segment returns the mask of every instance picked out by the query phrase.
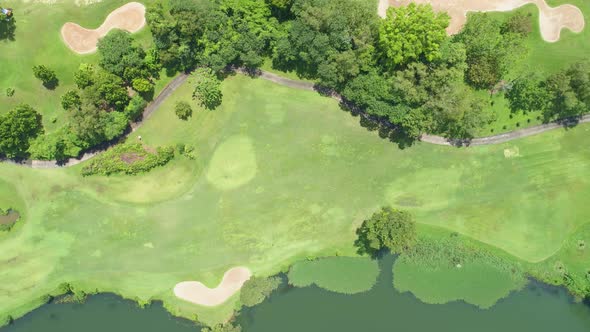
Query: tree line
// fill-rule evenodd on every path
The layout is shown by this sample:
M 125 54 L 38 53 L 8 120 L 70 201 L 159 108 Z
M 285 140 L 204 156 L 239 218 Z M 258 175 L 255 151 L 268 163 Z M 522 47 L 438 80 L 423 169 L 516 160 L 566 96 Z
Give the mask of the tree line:
M 523 75 L 510 83 L 502 81 L 514 64 L 527 55 L 526 37 L 532 32 L 532 18 L 517 12 L 503 21 L 486 14 L 471 15 L 461 33 L 450 37 L 445 33 L 451 19 L 446 13 L 436 12 L 428 5 L 411 5 L 387 9 L 386 19 L 378 17 L 373 2 L 354 0 L 172 0 L 167 3 L 157 2 L 148 7 L 146 18 L 154 40 L 153 47 L 146 50 L 136 44 L 128 33 L 115 29 L 98 42 L 99 65 L 82 64 L 75 75 L 77 88 L 62 95 L 62 105 L 68 115 L 67 125 L 47 135 L 41 135 L 42 130 L 31 130 L 28 134 L 3 132 L 1 128 L 18 127 L 12 115 L 0 120 L 0 150 L 0 155 L 49 159 L 63 159 L 117 138 L 128 128 L 129 122 L 137 120 L 146 104 L 154 94 L 154 83 L 163 67 L 169 75 L 200 69 L 193 98 L 206 108 L 215 108 L 221 101 L 219 82 L 228 66 L 261 67 L 269 58 L 274 68 L 296 72 L 300 77 L 314 80 L 321 86 L 337 91 L 349 102 L 371 115 L 391 124 L 395 138 L 412 142 L 424 132 L 456 138 L 470 138 L 496 119 L 489 99 L 483 91 L 505 90 L 511 109 L 515 112 L 542 111 L 546 121 L 586 113 L 590 104 L 589 63 L 580 63 L 546 78 L 536 74 Z M 49 89 L 58 84 L 57 77 L 45 66 L 35 66 L 34 73 Z M 178 117 L 189 118 L 192 110 L 177 104 Z M 14 145 L 19 139 L 18 149 L 3 147 Z

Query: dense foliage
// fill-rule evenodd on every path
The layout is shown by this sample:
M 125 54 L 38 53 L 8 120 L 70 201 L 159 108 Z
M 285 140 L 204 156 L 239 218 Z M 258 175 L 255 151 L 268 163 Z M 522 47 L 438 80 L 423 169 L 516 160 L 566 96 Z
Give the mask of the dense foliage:
M 240 292 L 240 302 L 244 305 L 250 307 L 254 306 L 261 303 L 275 290 L 280 286 L 281 282 L 281 277 L 258 277 L 254 276 L 245 282 Z
M 381 210 L 373 214 L 369 219 L 365 220 L 357 230 L 358 238 L 355 243 L 361 253 L 377 254 L 381 250 L 386 249 L 395 254 L 404 252 L 411 248 L 416 242 L 416 227 L 415 222 L 412 216 L 409 212 L 399 210 L 395 210 L 389 207 L 383 207 Z
M 124 144 L 118 145 L 98 155 L 85 165 L 81 172 L 85 176 L 97 174 L 104 175 L 108 175 L 120 173 L 134 175 L 139 173 L 146 172 L 156 167 L 166 165 L 174 156 L 174 149 L 171 147 L 159 147 L 153 152 L 139 143 L 134 144 Z
M 546 80 L 542 80 L 538 75 L 532 74 L 521 77 L 512 82 L 512 87 L 507 93 L 507 97 L 510 103 L 511 110 L 514 112 L 521 112 L 542 111 L 546 120 L 558 119 L 579 116 L 590 111 L 590 61 L 584 61 L 573 65 L 548 77 Z
M 445 29 L 449 26 L 450 18 L 445 12 L 435 13 L 430 5 L 417 5 L 411 2 L 408 6 L 394 7 L 387 8 L 387 17 L 381 23 L 379 27 L 379 35 L 378 46 L 382 63 L 384 67 L 390 70 L 400 65 L 423 58 L 428 61 L 432 61 L 440 57 L 439 49 L 441 44 L 445 41 L 447 37 Z
M 44 132 L 41 120 L 42 116 L 38 113 L 30 106 L 25 104 L 21 104 L 14 109 L 5 114 L 0 117 L 0 156 L 4 156 L 10 158 L 21 158 L 26 157 L 26 153 L 31 141 Z
M 198 68 L 193 74 L 192 78 L 195 87 L 193 93 L 193 98 L 202 106 L 208 109 L 214 109 L 221 104 L 222 98 L 221 83 L 210 68 Z

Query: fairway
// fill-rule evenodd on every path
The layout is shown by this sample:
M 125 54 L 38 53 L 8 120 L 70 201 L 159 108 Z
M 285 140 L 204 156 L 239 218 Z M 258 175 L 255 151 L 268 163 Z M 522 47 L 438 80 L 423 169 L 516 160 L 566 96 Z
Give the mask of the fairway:
M 312 92 L 295 90 L 237 74 L 222 83 L 223 103 L 213 112 L 196 107 L 189 121 L 179 120 L 173 112 L 176 100 L 191 101 L 192 85 L 181 86 L 137 132 L 149 146 L 182 143 L 196 147 L 195 161 L 179 155 L 165 167 L 141 176 L 82 177 L 79 172 L 84 163 L 68 169 L 36 170 L 0 163 L 0 196 L 2 204 L 21 212 L 22 219 L 10 233 L 0 234 L 0 318 L 8 314 L 16 318 L 47 300 L 43 297 L 65 282 L 85 291 L 115 292 L 141 302 L 160 298 L 173 313 L 209 323 L 222 321 L 230 315 L 238 299 L 235 295 L 219 307 L 207 308 L 176 299 L 172 289 L 179 282 L 196 279 L 208 287 L 217 286 L 226 270 L 234 266 L 247 266 L 254 275 L 271 275 L 306 257 L 354 254 L 355 229 L 380 206 L 386 204 L 411 211 L 419 223 L 442 227 L 496 247 L 527 262 L 539 262 L 560 251 L 565 241 L 577 241 L 577 231 L 590 221 L 590 184 L 586 174 L 590 166 L 590 126 L 582 125 L 570 131 L 559 130 L 505 144 L 467 149 L 420 144 L 404 150 L 359 126 L 358 119 L 341 110 L 335 101 Z M 562 260 L 571 271 L 585 268 L 574 255 Z M 481 268 L 473 274 L 486 273 Z

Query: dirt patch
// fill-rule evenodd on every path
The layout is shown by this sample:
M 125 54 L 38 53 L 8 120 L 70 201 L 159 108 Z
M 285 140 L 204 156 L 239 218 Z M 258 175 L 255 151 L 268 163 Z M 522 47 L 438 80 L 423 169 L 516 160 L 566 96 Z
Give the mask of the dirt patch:
M 252 275 L 250 269 L 243 267 L 234 267 L 225 272 L 221 282 L 216 288 L 209 288 L 200 282 L 194 281 L 187 281 L 178 283 L 174 288 L 174 294 L 179 298 L 192 303 L 205 306 L 216 306 L 221 304 L 241 289 L 243 285 Z
M 75 52 L 79 54 L 84 54 L 96 52 L 98 40 L 106 35 L 110 30 L 115 28 L 125 30 L 131 32 L 136 32 L 146 25 L 145 14 L 146 10 L 144 5 L 136 2 L 130 2 L 116 9 L 109 14 L 103 23 L 99 28 L 91 30 L 82 27 L 76 23 L 68 22 L 64 24 L 61 30 L 62 37 L 67 46 Z
M 17 222 L 20 217 L 20 215 L 17 211 L 13 210 L 10 209 L 6 214 L 0 215 L 0 225 L 12 226 L 13 224 Z
M 540 11 L 539 20 L 541 35 L 544 40 L 550 42 L 555 42 L 559 40 L 561 31 L 564 27 L 574 32 L 579 33 L 584 29 L 585 23 L 583 14 L 580 9 L 575 6 L 567 4 L 553 8 L 547 5 L 545 0 L 442 0 L 380 0 L 378 8 L 380 17 L 385 17 L 387 8 L 391 6 L 397 7 L 407 5 L 411 2 L 419 4 L 430 4 L 436 11 L 445 11 L 450 15 L 451 19 L 450 25 L 447 29 L 447 34 L 455 34 L 459 32 L 466 22 L 466 16 L 468 12 L 510 11 L 525 5 L 531 3 L 536 5 Z
M 125 153 L 121 154 L 120 158 L 121 160 L 122 161 L 128 164 L 132 164 L 138 161 L 141 161 L 145 159 L 145 156 L 141 155 L 138 153 L 132 152 L 128 152 L 130 153 Z

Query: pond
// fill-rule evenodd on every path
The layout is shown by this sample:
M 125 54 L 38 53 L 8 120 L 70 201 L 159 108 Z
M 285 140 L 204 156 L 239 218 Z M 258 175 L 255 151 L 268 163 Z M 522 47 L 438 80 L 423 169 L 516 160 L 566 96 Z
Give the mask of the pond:
M 388 257 L 381 261 L 381 273 L 377 283 L 371 291 L 355 295 L 345 295 L 329 292 L 317 287 L 286 288 L 276 292 L 261 305 L 244 311 L 238 319 L 245 332 L 311 332 L 315 331 L 328 332 L 334 331 L 345 332 L 373 331 L 460 332 L 498 332 L 547 331 L 590 332 L 590 306 L 573 302 L 565 290 L 533 282 L 523 290 L 513 294 L 489 309 L 481 310 L 474 306 L 459 302 L 440 305 L 424 304 L 409 293 L 399 293 L 393 289 L 391 267 L 394 258 Z M 132 302 L 123 300 L 111 293 L 90 297 L 85 304 L 49 304 L 14 322 L 11 326 L 0 328 L 0 332 L 107 332 L 126 331 L 159 332 L 184 332 L 201 330 L 194 323 L 171 317 L 158 303 L 141 310 Z

